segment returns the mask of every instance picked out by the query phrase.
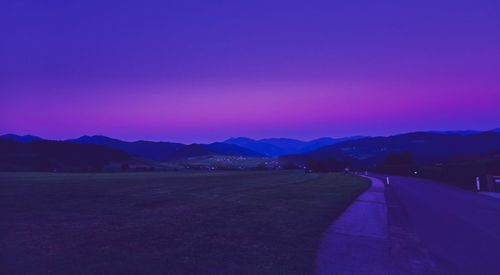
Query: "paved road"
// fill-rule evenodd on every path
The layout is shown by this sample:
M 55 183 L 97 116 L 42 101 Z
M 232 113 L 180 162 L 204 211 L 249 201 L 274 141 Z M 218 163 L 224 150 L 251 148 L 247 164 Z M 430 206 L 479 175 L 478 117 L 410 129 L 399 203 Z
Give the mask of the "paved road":
M 316 275 L 345 274 L 387 274 L 391 268 L 390 245 L 390 241 L 388 233 L 387 210 L 384 194 L 384 186 L 383 182 L 375 178 L 371 178 L 372 182 L 371 188 L 358 197 L 351 205 L 329 228 L 324 237 L 317 256 L 316 271 Z
M 427 180 L 403 177 L 390 177 L 390 185 L 386 186 L 385 193 L 388 210 L 389 233 L 391 240 L 391 255 L 393 259 L 395 269 L 405 273 L 428 274 L 500 274 L 500 200 L 498 199 L 459 189 L 448 185 Z

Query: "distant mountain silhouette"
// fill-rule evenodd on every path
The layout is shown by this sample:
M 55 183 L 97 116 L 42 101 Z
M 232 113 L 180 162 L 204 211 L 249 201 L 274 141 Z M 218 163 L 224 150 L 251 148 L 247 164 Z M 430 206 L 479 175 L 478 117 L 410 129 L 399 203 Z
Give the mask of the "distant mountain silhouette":
M 466 135 L 477 134 L 482 132 L 483 131 L 469 130 L 451 130 L 447 131 L 429 131 L 433 133 L 447 134 L 451 134 Z
M 304 162 L 305 159 L 324 159 L 335 158 L 343 160 L 350 160 L 357 165 L 368 166 L 372 166 L 378 164 L 387 156 L 393 152 L 409 152 L 413 153 L 418 164 L 429 164 L 447 161 L 454 158 L 473 157 L 483 156 L 492 154 L 496 151 L 500 150 L 500 133 L 491 131 L 474 134 L 447 134 L 427 132 L 419 132 L 403 134 L 387 137 L 372 137 L 342 142 L 321 148 L 315 151 L 303 154 L 283 156 L 284 159 Z
M 82 144 L 96 144 L 121 150 L 135 156 L 158 161 L 165 161 L 175 159 L 192 157 L 206 155 L 221 155 L 244 156 L 262 156 L 262 155 L 248 149 L 234 145 L 219 142 L 210 144 L 197 144 L 187 145 L 179 143 L 161 142 L 144 141 L 128 142 L 103 136 L 83 136 L 77 139 L 69 140 L 69 141 Z
M 218 154 L 217 152 L 211 149 L 204 145 L 200 144 L 192 144 L 190 145 L 186 145 L 180 148 L 175 152 L 173 154 L 169 156 L 169 160 L 174 160 L 187 158 L 194 157 L 209 155 L 213 155 Z
M 9 171 L 51 171 L 55 170 L 62 171 L 101 171 L 103 166 L 113 161 L 124 161 L 130 159 L 129 155 L 125 152 L 103 146 L 91 144 L 80 144 L 64 141 L 35 140 L 31 142 L 22 142 L 11 140 L 0 140 L 0 170 Z
M 124 151 L 132 155 L 148 159 L 162 161 L 169 159 L 173 154 L 186 145 L 178 143 L 164 142 L 141 141 L 129 142 L 124 141 L 103 136 L 95 135 L 97 136 L 85 136 L 75 139 L 67 140 L 69 141 L 82 144 L 96 144 Z
M 309 141 L 303 141 L 295 139 L 283 138 L 272 138 L 257 140 L 243 137 L 235 138 L 231 138 L 223 142 L 217 142 L 203 145 L 211 150 L 211 154 L 226 155 L 259 156 L 277 157 L 282 155 L 302 153 L 316 150 L 322 147 L 349 140 L 358 139 L 362 137 L 354 136 L 356 137 L 334 138 L 325 137 Z M 90 136 L 86 135 L 79 138 L 65 140 L 72 142 L 82 144 L 93 144 L 100 145 L 124 151 L 133 156 L 159 161 L 165 161 L 180 155 L 177 151 L 186 146 L 186 144 L 167 142 L 139 141 L 129 142 L 100 135 L 96 135 Z M 0 140 L 12 140 L 22 142 L 29 142 L 43 139 L 39 137 L 29 135 L 23 136 L 12 134 L 0 135 Z
M 258 140 L 242 137 L 229 139 L 224 142 L 227 143 L 237 145 L 252 150 L 261 154 L 273 157 L 289 154 L 303 153 L 316 150 L 322 147 L 345 141 L 363 138 L 360 136 L 353 136 L 355 137 L 335 138 L 326 137 L 308 141 L 304 141 L 295 139 L 283 138 L 271 138 Z
M 349 136 L 351 137 L 335 138 L 325 137 L 309 141 L 306 146 L 302 147 L 300 150 L 302 153 L 314 151 L 326 146 L 336 144 L 342 142 L 351 140 L 355 140 L 363 138 L 366 138 L 363 136 Z
M 245 156 L 254 157 L 260 157 L 264 156 L 264 155 L 243 147 L 232 144 L 229 144 L 221 142 L 217 142 L 213 143 L 204 145 L 206 147 L 221 155 Z
M 268 144 L 270 144 L 281 149 L 283 154 L 297 153 L 300 149 L 304 147 L 308 144 L 307 142 L 295 139 L 283 138 L 269 138 L 267 139 L 262 139 L 257 141 Z
M 21 142 L 25 143 L 34 141 L 38 140 L 42 140 L 42 138 L 35 136 L 29 135 L 25 135 L 21 136 L 21 135 L 10 134 L 0 135 L 0 140 L 8 140 Z
M 487 131 L 471 130 L 455 130 L 437 131 L 428 131 L 433 133 L 450 134 L 459 134 L 464 135 L 477 134 L 483 132 L 500 132 L 500 128 L 495 128 L 497 129 L 485 130 Z
M 239 137 L 237 138 L 231 138 L 223 142 L 226 143 L 236 145 L 253 151 L 266 156 L 272 157 L 276 157 L 285 154 L 283 149 L 271 144 L 244 137 Z
M 208 155 L 219 155 L 257 157 L 265 156 L 272 157 L 282 157 L 289 160 L 302 161 L 307 158 L 317 159 L 336 158 L 344 160 L 351 160 L 358 164 L 367 165 L 374 165 L 379 162 L 392 152 L 409 151 L 413 153 L 418 163 L 426 163 L 444 161 L 465 156 L 482 155 L 500 150 L 500 128 L 485 132 L 467 131 L 421 132 L 403 134 L 387 137 L 363 137 L 359 136 L 340 138 L 332 138 L 326 137 L 308 141 L 284 138 L 271 138 L 258 140 L 242 137 L 229 139 L 224 142 L 217 142 L 209 144 L 195 144 L 187 145 L 179 143 L 165 142 L 142 141 L 128 142 L 104 136 L 83 136 L 79 138 L 68 140 L 67 143 L 73 143 L 81 145 L 98 145 L 128 153 L 128 155 L 156 161 L 166 161 Z M 16 144 L 28 144 L 46 141 L 39 137 L 27 135 L 23 136 L 9 134 L 0 136 L 0 141 L 5 142 L 10 141 Z M 68 145 L 52 145 L 55 151 Z M 34 150 L 41 150 L 40 147 L 28 147 Z M 72 150 L 77 150 L 78 148 L 68 147 Z

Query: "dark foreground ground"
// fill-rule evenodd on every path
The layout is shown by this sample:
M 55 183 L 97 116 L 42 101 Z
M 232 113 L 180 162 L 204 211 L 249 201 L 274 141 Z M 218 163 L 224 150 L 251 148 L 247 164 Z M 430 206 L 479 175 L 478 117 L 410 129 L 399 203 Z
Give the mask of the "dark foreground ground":
M 212 274 L 305 274 L 313 272 L 316 254 L 322 235 L 334 218 L 340 214 L 354 198 L 369 186 L 369 180 L 342 174 L 307 174 L 283 171 L 279 172 L 237 172 L 195 173 L 179 172 L 161 173 L 75 174 L 31 173 L 0 173 L 0 274 L 114 274 L 119 273 Z
M 397 267 L 402 273 L 431 274 L 500 274 L 500 200 L 433 181 L 415 178 L 390 176 L 390 185 L 386 187 L 386 196 L 388 208 L 389 225 L 392 241 L 392 251 Z

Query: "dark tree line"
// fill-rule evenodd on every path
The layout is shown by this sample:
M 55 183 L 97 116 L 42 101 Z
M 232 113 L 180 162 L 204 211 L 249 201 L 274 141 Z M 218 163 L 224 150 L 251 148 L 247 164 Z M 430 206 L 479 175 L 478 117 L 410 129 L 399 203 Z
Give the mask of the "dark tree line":
M 311 158 L 305 160 L 305 168 L 306 172 L 318 172 L 322 173 L 327 172 L 339 172 L 343 171 L 351 166 L 351 163 L 348 161 L 337 160 L 336 158 L 318 159 L 315 159 Z
M 446 182 L 458 186 L 470 189 L 475 189 L 475 177 L 479 177 L 481 182 L 485 183 L 487 175 L 500 175 L 500 159 L 494 155 L 488 157 L 476 158 L 453 158 L 444 162 L 429 164 L 418 164 L 415 160 L 414 154 L 410 152 L 396 152 L 388 155 L 383 162 L 377 167 L 376 171 L 381 173 L 421 177 Z
M 416 163 L 414 153 L 407 151 L 404 152 L 395 152 L 388 155 L 384 160 L 382 164 L 377 167 L 378 172 L 394 174 L 407 175 L 415 172 L 416 167 Z
M 98 145 L 88 144 L 80 144 L 63 141 L 35 141 L 28 143 L 24 143 L 12 141 L 0 141 L 0 170 L 15 171 L 19 170 L 24 171 L 64 171 L 95 172 L 102 171 L 103 167 L 107 164 L 113 161 L 121 161 L 129 159 L 128 153 Z

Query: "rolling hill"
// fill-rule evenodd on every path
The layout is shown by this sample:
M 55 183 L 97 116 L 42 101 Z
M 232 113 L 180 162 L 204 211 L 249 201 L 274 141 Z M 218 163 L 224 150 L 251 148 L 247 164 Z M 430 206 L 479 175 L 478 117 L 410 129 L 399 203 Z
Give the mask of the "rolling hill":
M 231 138 L 223 142 L 226 143 L 236 145 L 253 151 L 266 156 L 272 157 L 276 157 L 284 154 L 284 150 L 281 148 L 271 144 L 244 137 L 240 137 L 236 138 Z
M 305 142 L 307 141 L 295 140 L 297 139 L 281 138 L 269 138 L 267 139 L 262 139 L 257 141 L 259 142 L 269 144 L 281 149 L 282 153 L 280 154 L 287 154 L 296 153 L 298 152 L 309 143 Z
M 169 159 L 173 154 L 186 145 L 178 143 L 164 142 L 141 141 L 129 142 L 124 141 L 103 136 L 83 136 L 79 138 L 68 140 L 75 143 L 84 144 L 93 144 L 100 145 L 124 151 L 134 156 L 159 161 L 163 161 Z
M 20 142 L 27 143 L 34 141 L 40 140 L 44 140 L 41 138 L 36 136 L 30 135 L 20 135 L 10 134 L 0 135 L 0 140 L 7 140 Z
M 295 139 L 283 138 L 272 138 L 256 140 L 244 137 L 232 138 L 225 141 L 225 143 L 237 145 L 270 157 L 278 157 L 283 155 L 292 154 L 304 153 L 316 150 L 322 147 L 345 141 L 363 138 L 360 136 L 352 136 L 354 137 L 332 138 L 327 137 L 315 139 L 310 141 L 304 141 Z
M 217 142 L 213 143 L 204 145 L 207 149 L 208 148 L 221 155 L 241 156 L 256 157 L 261 157 L 265 156 L 249 149 L 239 146 L 231 144 L 229 144 L 221 142 Z
M 7 171 L 51 171 L 55 170 L 62 171 L 98 171 L 102 170 L 103 166 L 114 161 L 125 161 L 131 158 L 126 152 L 98 145 L 90 144 L 80 144 L 64 141 L 35 140 L 31 142 L 22 142 L 11 140 L 0 140 L 0 170 Z
M 195 144 L 187 145 L 179 143 L 161 142 L 144 141 L 128 142 L 103 136 L 83 136 L 77 139 L 73 139 L 68 141 L 83 144 L 96 144 L 121 150 L 138 157 L 160 161 L 166 161 L 206 155 L 220 155 L 243 156 L 263 156 L 253 151 L 239 146 L 219 142 L 208 144 Z
M 75 139 L 69 139 L 65 141 L 81 144 L 93 144 L 100 145 L 124 151 L 133 156 L 158 161 L 166 161 L 177 158 L 199 156 L 200 153 L 204 152 L 208 155 L 225 155 L 238 156 L 261 157 L 278 157 L 283 155 L 303 153 L 313 151 L 326 146 L 349 140 L 359 139 L 360 137 L 332 138 L 326 137 L 308 141 L 303 141 L 295 139 L 283 138 L 272 138 L 257 140 L 243 137 L 235 138 L 231 138 L 223 142 L 217 142 L 209 144 L 197 144 L 206 148 L 202 150 L 196 146 L 185 147 L 189 145 L 179 143 L 169 142 L 138 141 L 130 142 L 99 135 L 90 136 L 86 135 Z M 29 142 L 37 140 L 43 140 L 42 138 L 28 135 L 22 136 L 11 134 L 0 136 L 0 139 L 7 140 L 13 140 L 21 142 Z
M 471 158 L 489 155 L 500 149 L 500 133 L 492 131 L 488 131 L 475 134 L 462 135 L 464 134 L 448 134 L 428 132 L 419 132 L 403 134 L 386 137 L 371 137 L 342 142 L 321 148 L 315 151 L 303 154 L 299 154 L 283 156 L 283 159 L 293 160 L 297 162 L 302 162 L 306 159 L 322 159 L 335 158 L 343 160 L 350 160 L 355 164 L 365 166 L 372 166 L 381 162 L 385 157 L 391 153 L 408 151 L 413 153 L 418 164 L 429 164 L 443 162 L 453 159 L 460 158 Z
M 464 131 L 423 132 L 408 133 L 386 137 L 371 137 L 321 138 L 309 141 L 284 138 L 273 138 L 257 140 L 243 137 L 229 139 L 224 142 L 217 142 L 209 144 L 195 144 L 187 145 L 179 143 L 143 141 L 128 142 L 104 136 L 85 136 L 75 139 L 68 140 L 63 144 L 92 145 L 97 145 L 101 148 L 110 149 L 143 159 L 163 162 L 203 156 L 233 156 L 256 157 L 280 157 L 284 160 L 292 160 L 299 163 L 307 159 L 323 159 L 334 158 L 351 161 L 357 165 L 370 167 L 379 163 L 388 155 L 393 152 L 411 151 L 415 156 L 416 160 L 419 164 L 425 164 L 445 161 L 456 158 L 482 156 L 500 150 L 500 132 L 496 129 L 484 132 Z M 45 141 L 52 142 L 35 136 L 21 136 L 9 134 L 0 136 L 0 142 L 12 142 L 18 149 L 21 144 L 33 144 Z M 62 147 L 66 146 L 71 150 L 77 150 L 81 149 L 67 145 L 51 145 L 54 150 L 59 151 Z M 22 150 L 38 150 L 42 149 L 33 145 Z M 89 147 L 90 151 L 98 154 L 96 147 Z M 86 152 L 78 154 L 85 156 Z

